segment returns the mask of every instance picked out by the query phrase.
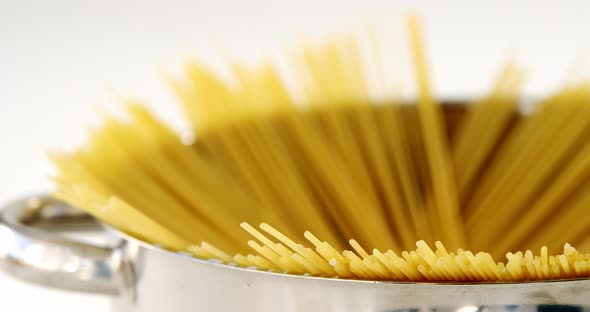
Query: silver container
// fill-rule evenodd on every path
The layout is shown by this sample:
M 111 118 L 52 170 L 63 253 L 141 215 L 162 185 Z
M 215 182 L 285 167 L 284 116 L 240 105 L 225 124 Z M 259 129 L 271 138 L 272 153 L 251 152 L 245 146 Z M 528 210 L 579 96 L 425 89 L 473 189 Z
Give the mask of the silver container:
M 590 280 L 521 283 L 455 284 L 378 282 L 294 276 L 250 270 L 193 258 L 188 255 L 170 252 L 145 243 L 114 230 L 106 229 L 106 235 L 114 239 L 112 244 L 101 246 L 57 235 L 57 228 L 66 224 L 80 227 L 89 217 L 78 210 L 47 196 L 25 198 L 0 208 L 0 268 L 17 277 L 50 287 L 104 294 L 112 298 L 112 311 L 125 312 L 139 311 L 148 312 L 172 311 L 185 312 L 208 311 L 339 311 L 444 311 L 473 312 L 490 311 L 581 311 L 590 305 Z M 90 226 L 82 226 L 82 230 L 89 230 Z

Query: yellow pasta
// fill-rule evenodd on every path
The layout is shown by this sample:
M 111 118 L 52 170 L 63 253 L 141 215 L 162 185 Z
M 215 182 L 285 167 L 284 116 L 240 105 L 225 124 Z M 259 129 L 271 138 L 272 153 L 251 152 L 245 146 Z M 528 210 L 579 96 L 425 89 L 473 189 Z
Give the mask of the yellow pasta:
M 50 153 L 57 170 L 54 195 L 128 234 L 168 250 L 238 266 L 282 273 L 369 280 L 440 282 L 505 282 L 581 278 L 590 277 L 590 222 L 586 215 L 590 200 L 590 86 L 570 85 L 539 101 L 531 113 L 519 114 L 520 91 L 523 81 L 522 70 L 512 63 L 505 65 L 492 91 L 467 107 L 438 103 L 429 84 L 427 64 L 417 16 L 408 17 L 408 30 L 418 91 L 417 99 L 409 104 L 398 98 L 371 99 L 369 81 L 385 84 L 382 73 L 393 70 L 372 59 L 377 70 L 369 74 L 366 56 L 379 58 L 379 43 L 372 40 L 365 56 L 361 40 L 353 35 L 340 35 L 323 43 L 304 43 L 299 51 L 286 54 L 289 74 L 297 86 L 288 86 L 285 79 L 269 58 L 250 66 L 227 60 L 235 79 L 229 84 L 198 61 L 186 65 L 185 78 L 167 78 L 195 132 L 195 141 L 188 145 L 138 101 L 125 101 L 129 119 L 105 118 L 101 127 L 90 131 L 87 145 L 70 153 Z
M 465 239 L 461 224 L 458 196 L 455 190 L 454 180 L 445 129 L 442 126 L 440 113 L 428 85 L 426 63 L 422 46 L 417 18 L 413 16 L 409 16 L 410 40 L 413 50 L 419 94 L 417 108 L 423 133 L 426 156 L 430 173 L 429 177 L 432 184 L 432 215 L 443 222 L 445 229 L 435 227 L 437 236 L 438 234 L 451 244 L 457 247 L 465 244 Z

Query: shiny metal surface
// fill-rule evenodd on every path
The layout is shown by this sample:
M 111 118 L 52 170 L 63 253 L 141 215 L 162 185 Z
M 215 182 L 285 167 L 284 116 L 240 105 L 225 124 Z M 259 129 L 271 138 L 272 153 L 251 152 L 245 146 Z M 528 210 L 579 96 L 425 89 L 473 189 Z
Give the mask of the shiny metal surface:
M 40 197 L 32 196 L 4 206 L 0 214 L 0 268 L 14 276 L 43 285 L 71 290 L 107 294 L 118 294 L 129 277 L 130 268 L 126 262 L 126 256 L 123 249 L 97 246 L 56 235 L 41 226 L 48 227 L 53 226 L 43 221 L 52 221 L 54 226 L 62 224 L 66 218 L 71 223 L 85 224 L 80 221 L 88 221 L 88 216 L 80 211 L 49 197 Z
M 77 214 L 74 210 L 50 198 L 37 198 L 33 206 L 28 198 L 7 206 L 0 213 L 0 266 L 14 275 L 48 286 L 105 293 L 112 296 L 114 312 L 199 311 L 377 311 L 455 311 L 460 312 L 501 311 L 582 311 L 584 306 L 590 306 L 590 280 L 578 280 L 551 282 L 488 284 L 435 284 L 379 282 L 332 279 L 285 275 L 239 268 L 165 251 L 113 230 L 121 239 L 119 244 L 112 248 L 98 247 L 61 238 L 57 239 L 50 233 L 44 233 L 33 223 L 27 224 L 26 220 L 65 214 Z M 51 208 L 52 213 L 41 213 Z M 85 264 L 76 266 L 70 263 Z

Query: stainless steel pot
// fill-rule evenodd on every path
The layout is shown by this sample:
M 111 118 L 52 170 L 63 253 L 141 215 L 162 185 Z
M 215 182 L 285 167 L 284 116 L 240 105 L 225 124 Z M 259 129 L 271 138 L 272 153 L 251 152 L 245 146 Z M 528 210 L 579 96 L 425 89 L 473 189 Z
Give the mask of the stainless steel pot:
M 56 235 L 56 229 L 65 224 L 81 225 L 88 216 L 76 209 L 47 196 L 32 196 L 4 206 L 0 212 L 0 267 L 12 275 L 42 285 L 71 290 L 101 293 L 112 297 L 113 311 L 141 311 L 146 312 L 159 311 L 339 311 L 411 311 L 426 310 L 469 312 L 484 311 L 581 311 L 590 305 L 590 280 L 546 282 L 491 284 L 438 284 L 379 282 L 333 279 L 277 274 L 246 269 L 193 258 L 189 255 L 170 252 L 135 239 L 115 230 L 107 229 L 107 235 L 114 237 L 114 243 L 109 246 L 99 246 Z

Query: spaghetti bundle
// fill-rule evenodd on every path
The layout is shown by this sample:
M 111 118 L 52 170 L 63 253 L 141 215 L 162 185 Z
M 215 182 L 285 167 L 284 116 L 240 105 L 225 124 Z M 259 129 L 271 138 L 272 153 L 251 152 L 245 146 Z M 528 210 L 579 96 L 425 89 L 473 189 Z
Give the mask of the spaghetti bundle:
M 170 80 L 197 137 L 188 145 L 138 101 L 127 101 L 128 121 L 106 116 L 103 125 L 89 134 L 89 144 L 73 152 L 50 154 L 58 170 L 55 195 L 129 234 L 172 251 L 188 252 L 199 258 L 277 272 L 333 277 L 407 281 L 511 281 L 561 279 L 590 276 L 590 222 L 586 216 L 590 201 L 590 86 L 573 84 L 538 102 L 533 111 L 525 116 L 518 111 L 523 76 L 521 69 L 512 64 L 505 65 L 492 91 L 471 105 L 439 105 L 430 89 L 424 51 L 416 18 L 409 18 L 410 45 L 413 52 L 418 94 L 415 104 L 393 99 L 374 101 L 369 95 L 370 86 L 357 37 L 345 36 L 318 46 L 303 45 L 300 56 L 290 55 L 291 71 L 305 100 L 301 104 L 272 63 L 264 62 L 253 69 L 234 62 L 231 67 L 238 86 L 231 85 L 197 62 L 186 67 L 186 79 Z

